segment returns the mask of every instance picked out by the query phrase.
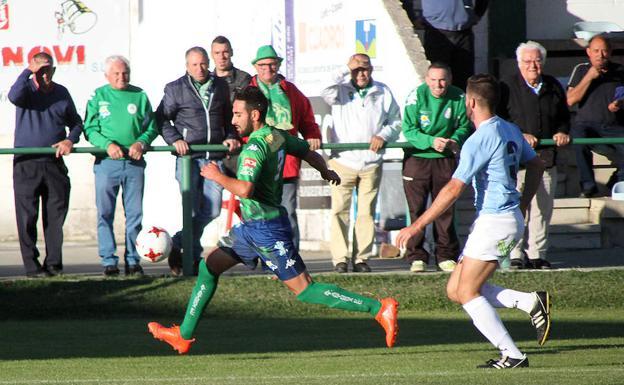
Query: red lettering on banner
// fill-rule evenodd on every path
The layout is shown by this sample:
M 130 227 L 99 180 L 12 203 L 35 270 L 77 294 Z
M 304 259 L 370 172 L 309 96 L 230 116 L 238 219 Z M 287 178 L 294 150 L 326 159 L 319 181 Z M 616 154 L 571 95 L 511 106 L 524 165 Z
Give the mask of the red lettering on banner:
M 4 1 L 0 0 L 0 30 L 8 30 L 10 25 L 9 20 L 9 10 L 7 1 L 5 0 Z
M 52 56 L 59 65 L 66 65 L 71 64 L 75 57 L 77 65 L 84 65 L 86 57 L 84 45 L 62 47 L 54 44 L 51 49 L 45 46 L 36 46 L 31 48 L 24 58 L 24 47 L 19 46 L 14 48 L 10 47 L 2 47 L 2 65 L 7 66 L 11 65 L 22 66 L 26 65 L 31 60 L 33 56 L 42 51 L 47 53 Z
M 304 53 L 310 51 L 333 49 L 338 49 L 344 47 L 344 26 L 340 25 L 320 25 L 303 23 L 299 23 L 298 34 L 298 46 L 299 52 Z

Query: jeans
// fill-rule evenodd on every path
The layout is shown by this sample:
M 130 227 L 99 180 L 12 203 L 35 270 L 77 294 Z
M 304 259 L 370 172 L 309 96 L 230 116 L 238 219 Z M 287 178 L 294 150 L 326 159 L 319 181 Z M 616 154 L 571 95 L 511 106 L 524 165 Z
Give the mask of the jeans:
M 220 215 L 222 203 L 222 195 L 223 187 L 215 182 L 204 178 L 199 174 L 202 167 L 210 162 L 208 159 L 199 158 L 191 160 L 191 199 L 193 203 L 192 211 L 193 235 L 193 256 L 196 261 L 200 260 L 203 249 L 201 243 L 201 238 L 205 227 L 214 219 Z M 182 184 L 181 180 L 182 166 L 182 158 L 177 158 L 176 163 L 176 179 L 180 185 L 180 190 L 182 193 Z M 182 241 L 183 229 L 173 235 L 173 246 L 179 249 L 182 249 Z M 215 161 L 223 172 L 222 161 Z
M 140 161 L 128 160 L 97 159 L 94 166 L 96 197 L 98 248 L 102 266 L 116 266 L 120 257 L 115 255 L 116 249 L 113 227 L 116 206 L 116 202 L 120 187 L 122 188 L 122 199 L 126 219 L 125 224 L 125 248 L 124 259 L 127 267 L 139 264 L 140 258 L 136 249 L 136 238 L 141 229 L 142 215 L 142 205 L 144 189 L 144 172 L 146 164 L 142 158 Z
M 573 138 L 601 137 L 605 138 L 620 137 L 624 135 L 624 127 L 616 125 L 607 125 L 595 122 L 590 122 L 580 121 L 573 124 L 571 132 Z M 580 178 L 581 190 L 589 190 L 595 188 L 596 184 L 594 176 L 592 155 L 589 145 L 575 145 L 574 147 Z M 624 144 L 612 144 L 616 151 L 616 155 L 617 177 L 618 181 L 624 181 Z

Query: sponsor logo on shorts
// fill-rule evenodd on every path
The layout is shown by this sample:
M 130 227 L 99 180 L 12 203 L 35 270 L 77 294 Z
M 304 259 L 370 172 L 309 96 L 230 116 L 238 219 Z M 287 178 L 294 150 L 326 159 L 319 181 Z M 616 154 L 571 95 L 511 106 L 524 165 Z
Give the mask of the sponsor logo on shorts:
M 267 267 L 271 269 L 273 271 L 277 270 L 278 268 L 274 263 L 270 261 L 266 261 L 266 263 L 265 263 Z
M 279 255 L 282 256 L 286 255 L 288 251 L 289 250 L 285 248 L 284 243 L 283 241 L 277 241 L 274 246 L 274 249 L 278 251 Z
M 287 259 L 285 267 L 287 269 L 295 265 L 296 261 L 294 259 L 288 258 L 290 259 Z

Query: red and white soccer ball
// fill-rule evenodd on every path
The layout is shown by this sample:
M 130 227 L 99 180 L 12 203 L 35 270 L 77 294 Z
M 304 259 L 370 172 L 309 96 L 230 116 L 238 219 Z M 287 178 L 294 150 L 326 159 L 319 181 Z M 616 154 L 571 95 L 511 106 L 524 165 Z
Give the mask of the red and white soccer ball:
M 136 245 L 137 251 L 143 261 L 154 263 L 164 260 L 169 256 L 172 248 L 172 240 L 168 232 L 163 228 L 155 226 L 150 226 L 142 229 L 138 235 L 136 241 Z

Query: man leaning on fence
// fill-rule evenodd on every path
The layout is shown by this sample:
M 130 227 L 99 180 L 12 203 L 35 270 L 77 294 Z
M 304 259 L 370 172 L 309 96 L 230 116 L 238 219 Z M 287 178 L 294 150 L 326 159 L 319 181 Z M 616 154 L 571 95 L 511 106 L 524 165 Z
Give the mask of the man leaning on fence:
M 162 135 L 167 143 L 174 146 L 177 154 L 176 165 L 176 178 L 182 188 L 182 156 L 189 154 L 189 144 L 224 144 L 231 153 L 241 146 L 238 136 L 231 124 L 232 110 L 227 82 L 210 72 L 208 54 L 203 47 L 192 47 L 186 51 L 186 74 L 165 86 L 164 95 L 156 113 L 158 123 L 162 130 Z M 192 221 L 194 270 L 196 271 L 203 250 L 200 240 L 206 226 L 221 213 L 223 187 L 200 176 L 200 171 L 203 166 L 213 161 L 223 170 L 222 162 L 228 153 L 221 151 L 192 153 L 190 188 L 193 202 L 193 217 Z M 181 229 L 173 237 L 173 247 L 169 260 L 169 265 L 173 275 L 178 276 L 182 274 L 182 262 L 181 253 L 183 233 Z
M 524 137 L 544 163 L 545 170 L 536 193 L 528 206 L 525 220 L 526 224 L 525 234 L 510 253 L 512 268 L 524 268 L 549 269 L 550 265 L 546 258 L 548 243 L 548 228 L 552 216 L 557 180 L 557 147 L 569 144 L 569 112 L 564 91 L 558 80 L 541 72 L 546 60 L 546 49 L 540 44 L 533 41 L 519 44 L 516 52 L 518 71 L 501 82 L 501 102 L 498 108 L 498 116 L 514 123 L 520 128 Z M 517 188 L 521 193 L 525 187 L 525 168 L 520 168 L 517 177 Z M 539 145 L 540 139 L 553 139 L 556 147 Z M 525 265 L 525 256 L 529 258 Z
M 580 64 L 575 67 L 568 83 L 567 102 L 569 106 L 579 105 L 573 122 L 571 132 L 573 138 L 599 137 L 610 138 L 624 137 L 624 66 L 611 61 L 611 44 L 607 38 L 597 34 L 589 42 L 586 52 L 590 62 Z M 581 196 L 587 198 L 595 196 L 598 192 L 593 170 L 592 154 L 588 145 L 575 145 L 574 147 L 580 179 Z M 614 144 L 617 170 L 611 182 L 624 181 L 624 144 Z
M 88 102 L 85 120 L 85 135 L 92 145 L 106 150 L 106 154 L 96 154 L 94 166 L 96 196 L 97 218 L 98 249 L 105 276 L 115 276 L 119 274 L 118 263 L 113 227 L 117 197 L 120 187 L 123 189 L 122 197 L 125 216 L 125 251 L 124 255 L 126 275 L 143 275 L 143 270 L 139 263 L 140 258 L 136 249 L 136 238 L 141 229 L 144 185 L 144 171 L 146 164 L 143 156 L 146 148 L 158 135 L 151 105 L 145 92 L 140 88 L 130 84 L 130 68 L 128 60 L 122 56 L 109 56 L 105 62 L 105 76 L 109 84 L 96 89 Z
M 61 85 L 52 81 L 55 70 L 53 59 L 49 54 L 41 52 L 34 55 L 28 66 L 19 76 L 9 91 L 8 98 L 16 107 L 16 118 L 14 144 L 16 148 L 23 147 L 56 147 L 55 155 L 43 154 L 22 154 L 14 156 L 13 175 L 15 205 L 18 235 L 23 262 L 27 277 L 42 277 L 60 274 L 63 268 L 62 258 L 63 226 L 68 211 L 70 191 L 70 182 L 67 169 L 61 157 L 70 153 L 74 144 L 78 142 L 83 126 L 72 99 L 67 89 Z M 42 264 L 38 261 L 39 251 L 36 246 L 37 236 L 37 225 L 40 200 L 42 205 L 43 229 L 46 246 L 46 256 Z M 66 127 L 70 129 L 68 135 Z
M 354 272 L 371 272 L 367 261 L 372 252 L 374 239 L 374 214 L 382 170 L 382 156 L 384 143 L 397 140 L 401 129 L 400 110 L 389 88 L 385 84 L 372 80 L 373 67 L 367 54 L 353 54 L 346 65 L 336 73 L 334 84 L 322 90 L 323 99 L 332 107 L 333 124 L 328 135 L 328 141 L 335 143 L 371 143 L 368 150 L 352 150 L 332 153 L 332 158 L 329 162 L 330 167 L 340 175 L 342 181 L 341 185 L 331 185 L 331 209 L 332 213 L 330 249 L 335 272 L 344 273 L 348 271 L 348 262 L 352 260 Z M 349 230 L 349 214 L 354 188 L 357 195 L 356 219 L 354 226 L 353 248 L 351 256 L 348 248 Z
M 406 150 L 403 167 L 403 183 L 412 223 L 425 211 L 429 195 L 434 201 L 440 191 L 450 180 L 457 166 L 456 156 L 462 143 L 466 140 L 470 133 L 470 123 L 466 114 L 465 96 L 462 90 L 451 85 L 451 71 L 447 65 L 440 63 L 432 63 L 427 71 L 426 82 L 417 88 L 408 96 L 403 117 L 403 132 L 406 138 L 415 148 Z M 459 244 L 454 221 L 454 206 L 435 219 L 433 231 L 435 243 L 435 254 L 439 268 L 444 271 L 452 271 L 456 264 L 456 260 L 459 255 Z M 424 233 L 419 233 L 407 242 L 406 261 L 411 264 L 410 272 L 422 272 L 426 270 L 430 254 L 424 247 Z

